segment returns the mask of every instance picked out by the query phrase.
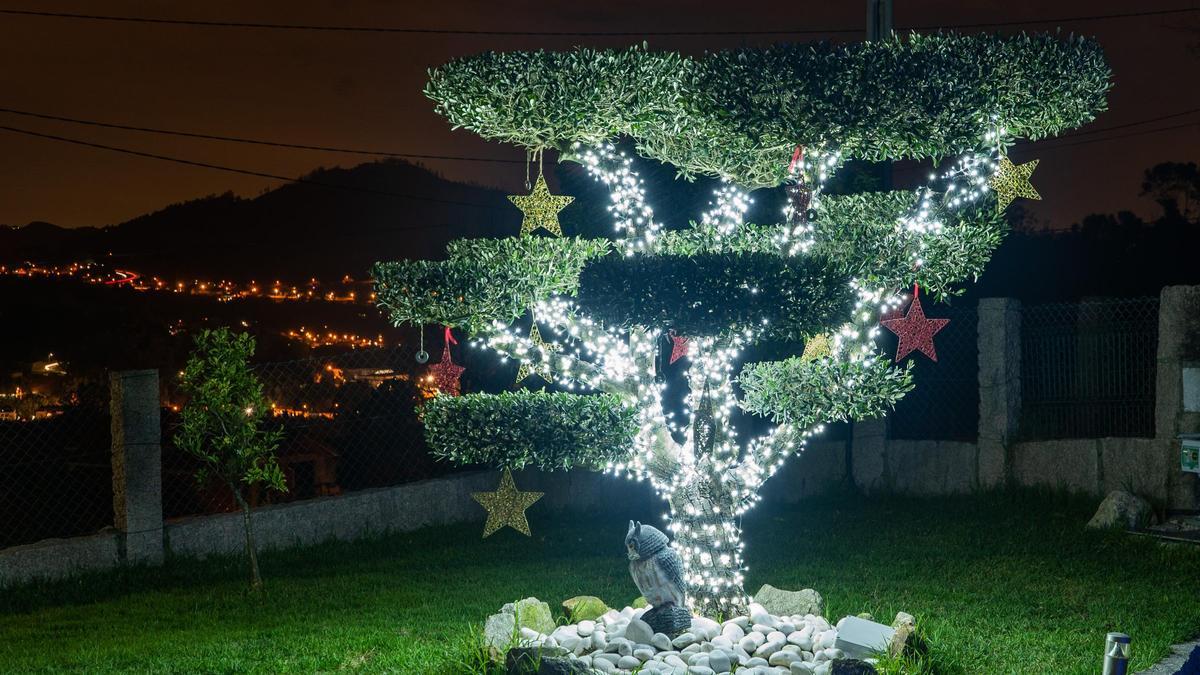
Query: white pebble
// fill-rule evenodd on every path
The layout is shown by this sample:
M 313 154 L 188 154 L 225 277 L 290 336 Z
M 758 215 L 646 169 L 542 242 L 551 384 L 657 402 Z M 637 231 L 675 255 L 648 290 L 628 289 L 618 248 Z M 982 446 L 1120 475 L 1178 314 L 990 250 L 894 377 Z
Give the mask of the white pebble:
M 782 643 L 778 642 L 768 641 L 757 649 L 756 649 L 753 656 L 767 658 L 782 648 Z
M 627 655 L 620 658 L 617 663 L 617 667 L 627 669 L 639 668 L 643 663 L 638 659 L 631 655 Z
M 696 642 L 696 636 L 689 632 L 684 632 L 672 640 L 672 645 L 676 647 L 681 648 L 688 646 Z
M 580 622 L 576 627 L 576 631 L 579 636 L 584 637 L 590 636 L 595 630 L 595 621 L 585 620 Z
M 787 667 L 793 662 L 798 660 L 803 661 L 802 657 L 791 652 L 783 651 L 778 651 L 770 656 L 768 660 L 769 665 Z
M 715 673 L 724 673 L 730 671 L 732 667 L 732 663 L 728 654 L 724 650 L 716 649 L 708 655 L 708 665 Z
M 736 624 L 727 622 L 723 626 L 721 635 L 734 643 L 740 641 L 745 635 L 744 629 Z

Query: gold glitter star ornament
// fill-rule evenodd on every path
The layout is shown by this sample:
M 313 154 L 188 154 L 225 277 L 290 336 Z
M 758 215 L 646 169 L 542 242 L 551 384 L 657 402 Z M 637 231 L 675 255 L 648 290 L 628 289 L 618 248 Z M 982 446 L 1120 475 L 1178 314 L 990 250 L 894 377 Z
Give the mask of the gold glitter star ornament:
M 532 534 L 524 511 L 542 497 L 544 493 L 529 491 L 524 492 L 517 490 L 510 471 L 507 467 L 503 472 L 498 489 L 493 492 L 474 492 L 471 496 L 487 510 L 488 515 L 483 534 L 484 539 L 507 525 L 529 537 Z
M 828 335 L 824 334 L 818 334 L 810 337 L 806 342 L 801 358 L 801 362 L 810 362 L 827 356 L 831 353 L 832 343 Z
M 1019 197 L 1040 200 L 1040 195 L 1030 183 L 1030 178 L 1039 161 L 1036 159 L 1016 166 L 1005 156 L 1001 156 L 997 170 L 989 181 L 989 185 L 996 194 L 998 212 L 1003 212 L 1013 200 Z
M 550 193 L 543 174 L 539 173 L 537 180 L 529 195 L 509 195 L 508 199 L 522 211 L 524 215 L 521 226 L 520 235 L 527 236 L 541 227 L 560 238 L 563 234 L 558 218 L 558 213 L 575 199 L 570 196 L 554 195 Z
M 522 362 L 519 367 L 515 384 L 519 384 L 532 375 L 536 374 L 548 383 L 552 382 L 552 374 L 546 364 L 540 361 L 541 354 L 530 356 L 540 360 L 536 362 Z M 547 357 L 558 350 L 553 346 L 545 343 L 535 322 L 532 323 L 529 338 L 534 348 L 545 353 Z

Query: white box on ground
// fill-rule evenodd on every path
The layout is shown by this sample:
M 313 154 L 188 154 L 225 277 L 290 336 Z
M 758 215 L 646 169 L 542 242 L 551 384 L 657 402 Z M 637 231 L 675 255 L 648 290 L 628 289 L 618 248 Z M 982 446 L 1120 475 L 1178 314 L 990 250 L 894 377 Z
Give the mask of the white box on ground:
M 840 649 L 848 656 L 854 658 L 869 658 L 887 650 L 896 630 L 886 625 L 848 615 L 841 623 L 837 630 L 836 648 Z

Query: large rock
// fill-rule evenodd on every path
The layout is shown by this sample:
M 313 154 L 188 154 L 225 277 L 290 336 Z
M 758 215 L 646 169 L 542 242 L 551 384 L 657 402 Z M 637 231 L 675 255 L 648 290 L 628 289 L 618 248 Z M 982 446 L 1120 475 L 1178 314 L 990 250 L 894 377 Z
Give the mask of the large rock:
M 562 605 L 567 612 L 572 623 L 578 623 L 585 620 L 592 621 L 596 620 L 610 609 L 602 600 L 594 596 L 577 596 L 564 601 Z
M 1087 527 L 1091 529 L 1109 529 L 1113 528 L 1134 529 L 1147 526 L 1154 521 L 1154 512 L 1152 506 L 1144 499 L 1123 490 L 1118 490 L 1109 493 L 1100 505 L 1092 519 L 1088 522 Z
M 566 650 L 554 647 L 514 647 L 508 651 L 505 659 L 506 671 L 508 675 L 592 675 L 593 670 L 576 661 L 565 656 Z
M 812 589 L 805 589 L 797 591 L 790 591 L 777 588 L 765 583 L 753 597 L 754 602 L 760 605 L 769 613 L 776 616 L 784 616 L 812 614 L 818 616 L 824 616 L 824 606 L 823 599 L 819 593 Z
M 502 612 L 489 616 L 485 623 L 483 631 L 485 644 L 493 658 L 497 658 L 507 650 L 516 640 L 517 631 L 516 626 L 516 618 L 512 613 Z
M 914 616 L 905 612 L 898 612 L 891 626 L 895 631 L 888 648 L 888 653 L 894 657 L 909 656 L 928 653 L 928 644 L 917 631 Z
M 540 633 L 548 635 L 554 631 L 556 625 L 548 604 L 533 597 L 529 597 L 516 602 L 514 609 L 519 626 L 527 627 Z

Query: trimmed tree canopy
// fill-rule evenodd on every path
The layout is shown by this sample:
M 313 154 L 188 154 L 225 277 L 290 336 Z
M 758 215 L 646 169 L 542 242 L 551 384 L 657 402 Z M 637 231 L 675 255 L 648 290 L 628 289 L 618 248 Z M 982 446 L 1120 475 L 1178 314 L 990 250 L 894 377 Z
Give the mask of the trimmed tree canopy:
M 551 383 L 600 395 L 510 393 L 434 399 L 425 411 L 429 445 L 451 461 L 549 469 L 604 466 L 648 482 L 670 507 L 674 546 L 681 552 L 690 608 L 708 616 L 731 616 L 746 610 L 738 517 L 755 504 L 760 487 L 827 422 L 881 415 L 912 387 L 911 372 L 879 352 L 880 318 L 902 308 L 914 283 L 936 299 L 980 272 L 1004 231 L 1003 212 L 1014 199 L 1038 197 L 1030 176 L 1036 164 L 1013 165 L 1005 151 L 1018 137 L 1039 138 L 1081 125 L 1104 108 L 1110 72 L 1095 41 L 1072 37 L 937 34 L 896 37 L 859 44 L 791 44 L 690 56 L 642 49 L 491 53 L 457 60 L 432 71 L 426 93 L 453 125 L 537 151 L 556 147 L 612 192 L 608 205 L 618 237 L 611 240 L 522 238 L 455 243 L 443 262 L 412 261 L 377 265 L 378 297 L 396 322 L 448 324 L 481 334 L 478 343 L 507 356 Z M 681 174 L 720 177 L 712 202 L 688 229 L 667 232 L 656 214 L 630 157 L 619 146 L 630 139 L 641 156 L 673 164 Z M 849 159 L 931 159 L 939 168 L 916 190 L 827 197 L 825 183 Z M 751 189 L 785 184 L 786 205 L 778 224 L 746 224 Z M 741 366 L 745 346 L 765 340 L 805 347 L 800 357 Z M 737 406 L 778 423 L 755 438 L 740 438 L 729 412 Z M 676 376 L 687 382 L 682 415 L 671 409 L 667 381 Z M 553 337 L 512 323 L 528 309 Z M 549 207 L 541 190 L 525 215 L 541 218 Z
M 580 280 L 577 305 L 588 315 L 608 325 L 672 328 L 687 336 L 720 335 L 752 329 L 760 339 L 799 340 L 847 318 L 854 301 L 847 277 L 834 271 L 826 261 L 812 256 L 789 259 L 763 253 L 727 254 L 704 253 L 692 255 L 611 255 L 584 267 Z
M 607 395 L 581 396 L 571 394 L 522 391 L 494 394 L 470 394 L 458 397 L 439 396 L 426 403 L 422 409 L 426 438 L 434 455 L 458 464 L 488 464 L 515 469 L 531 466 L 544 470 L 560 470 L 574 467 L 600 469 L 608 463 L 625 460 L 632 448 L 637 430 L 636 410 L 622 405 L 618 397 Z
M 623 135 L 637 139 L 639 154 L 674 164 L 682 173 L 724 176 L 745 187 L 774 186 L 786 180 L 786 156 L 795 145 L 840 150 L 844 157 L 872 159 L 943 157 L 976 147 L 980 127 L 989 121 L 1015 137 L 1039 138 L 1084 124 L 1105 108 L 1110 72 L 1096 41 L 1075 37 L 1064 39 L 1049 35 L 912 35 L 905 38 L 852 44 L 786 44 L 764 49 L 725 50 L 694 59 L 665 51 L 576 49 L 568 52 L 491 52 L 456 60 L 432 70 L 426 92 L 452 124 L 488 138 L 532 148 L 566 148 L 575 142 L 591 145 Z

